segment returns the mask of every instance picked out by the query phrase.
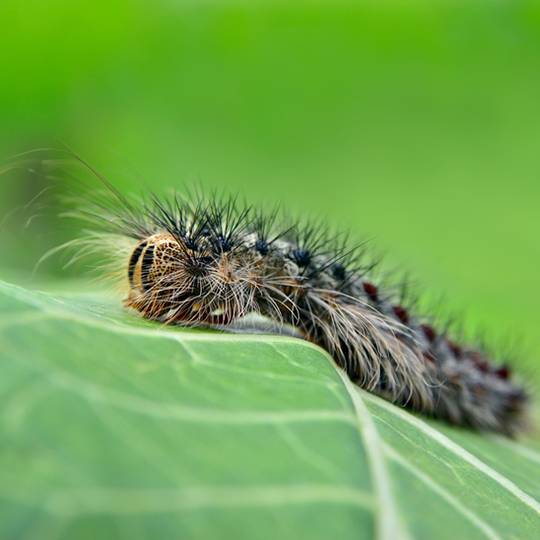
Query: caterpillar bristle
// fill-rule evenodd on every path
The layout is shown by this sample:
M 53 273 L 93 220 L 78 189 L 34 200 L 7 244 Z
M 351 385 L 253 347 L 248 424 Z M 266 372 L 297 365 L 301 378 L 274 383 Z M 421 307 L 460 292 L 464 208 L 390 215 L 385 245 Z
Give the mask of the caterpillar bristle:
M 251 313 L 258 313 L 282 325 L 292 325 L 307 339 L 326 349 L 357 385 L 395 403 L 456 425 L 514 435 L 526 427 L 528 393 L 514 381 L 513 370 L 505 359 L 496 361 L 480 339 L 475 346 L 469 344 L 453 319 L 420 315 L 420 300 L 413 282 L 406 276 L 393 282 L 379 270 L 381 260 L 370 255 L 366 241 L 353 245 L 348 234 L 330 231 L 321 221 L 297 221 L 289 219 L 277 206 L 267 214 L 235 197 L 216 193 L 206 196 L 199 190 L 163 197 L 153 194 L 139 201 L 122 194 L 96 172 L 106 189 L 106 195 L 91 195 L 78 210 L 69 214 L 92 225 L 79 244 L 79 256 L 100 251 L 109 262 L 104 272 L 120 276 L 127 285 L 126 305 L 148 318 L 172 325 L 227 327 Z

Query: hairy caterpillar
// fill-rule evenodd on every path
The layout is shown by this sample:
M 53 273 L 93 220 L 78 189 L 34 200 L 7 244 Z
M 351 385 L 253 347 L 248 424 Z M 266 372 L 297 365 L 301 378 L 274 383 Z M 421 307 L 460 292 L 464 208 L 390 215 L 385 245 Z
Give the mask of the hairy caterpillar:
M 130 283 L 125 304 L 147 318 L 170 324 L 227 327 L 251 313 L 258 313 L 281 324 L 294 326 L 302 337 L 325 348 L 354 383 L 393 402 L 454 424 L 512 435 L 524 427 L 528 397 L 523 388 L 512 381 L 509 367 L 495 364 L 481 348 L 459 344 L 428 320 L 414 314 L 403 302 L 386 293 L 372 278 L 372 265 L 366 263 L 361 249 L 350 249 L 344 235 L 331 235 L 324 227 L 297 223 L 282 225 L 277 212 L 267 216 L 233 198 L 193 196 L 164 199 L 154 196 L 146 201 L 135 202 L 120 193 L 105 180 L 114 201 L 96 199 L 77 212 L 77 216 L 91 221 L 96 227 L 78 242 L 85 250 L 111 251 L 114 270 Z

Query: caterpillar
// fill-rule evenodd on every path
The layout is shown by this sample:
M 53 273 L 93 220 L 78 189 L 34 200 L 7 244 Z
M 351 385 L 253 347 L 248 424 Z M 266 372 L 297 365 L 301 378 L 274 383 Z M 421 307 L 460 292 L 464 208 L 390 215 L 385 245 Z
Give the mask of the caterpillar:
M 323 225 L 283 220 L 277 210 L 267 215 L 234 197 L 193 195 L 160 197 L 154 195 L 139 201 L 127 197 L 102 178 L 114 199 L 97 199 L 73 213 L 95 225 L 78 242 L 84 251 L 108 252 L 112 269 L 129 285 L 124 304 L 145 318 L 173 325 L 233 328 L 236 323 L 254 312 L 276 323 L 278 327 L 292 327 L 303 338 L 324 348 L 355 384 L 396 404 L 447 422 L 476 430 L 497 432 L 511 436 L 525 428 L 528 397 L 524 387 L 514 382 L 509 366 L 494 362 L 482 347 L 459 343 L 447 329 L 439 329 L 432 319 L 417 314 L 401 299 L 374 279 L 374 263 L 367 262 L 364 247 L 349 247 L 348 235 L 333 234 Z

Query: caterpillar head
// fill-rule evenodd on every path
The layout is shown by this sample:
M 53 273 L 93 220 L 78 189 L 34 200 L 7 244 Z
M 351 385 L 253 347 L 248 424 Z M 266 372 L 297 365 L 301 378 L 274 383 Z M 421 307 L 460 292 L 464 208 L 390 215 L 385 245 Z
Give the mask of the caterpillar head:
M 142 313 L 147 318 L 158 319 L 168 323 L 177 322 L 184 324 L 223 325 L 256 309 L 254 298 L 256 287 L 256 277 L 251 266 L 237 250 L 233 257 L 225 245 L 217 245 L 209 236 L 198 241 L 196 245 L 177 238 L 168 233 L 157 233 L 137 243 L 130 257 L 128 267 L 128 275 L 130 290 L 126 304 Z

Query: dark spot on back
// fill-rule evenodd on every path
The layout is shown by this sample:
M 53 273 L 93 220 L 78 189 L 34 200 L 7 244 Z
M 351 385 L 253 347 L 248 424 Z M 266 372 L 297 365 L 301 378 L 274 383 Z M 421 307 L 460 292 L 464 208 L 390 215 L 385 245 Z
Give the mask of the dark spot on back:
M 378 289 L 375 285 L 370 282 L 366 281 L 365 280 L 362 284 L 365 292 L 369 298 L 372 302 L 378 302 Z
M 458 344 L 451 340 L 447 339 L 446 341 L 447 345 L 454 356 L 454 357 L 459 358 L 458 359 L 462 357 L 463 353 L 463 351 L 462 347 L 458 345 Z
M 297 248 L 292 251 L 292 258 L 297 265 L 301 267 L 305 267 L 309 265 L 311 261 L 311 255 L 309 251 L 305 249 Z
M 483 373 L 488 373 L 490 370 L 490 366 L 488 362 L 484 360 L 483 360 L 481 361 L 480 361 L 475 364 L 479 371 L 480 371 Z
M 399 305 L 395 305 L 392 309 L 397 318 L 404 324 L 408 324 L 409 320 L 409 315 L 407 311 L 404 307 Z
M 490 370 L 490 364 L 479 351 L 473 351 L 468 353 L 469 358 L 474 364 L 477 369 L 483 373 L 488 373 Z
M 232 242 L 227 238 L 221 235 L 220 235 L 218 236 L 217 236 L 213 243 L 215 250 L 222 253 L 226 252 L 231 251 L 232 247 Z
M 258 253 L 263 256 L 267 255 L 269 251 L 269 247 L 267 241 L 263 239 L 258 239 L 255 244 L 255 248 Z
M 346 270 L 344 266 L 341 264 L 337 263 L 332 266 L 332 273 L 334 277 L 335 278 L 341 281 L 345 279 L 346 275 Z
M 422 330 L 427 340 L 431 343 L 433 343 L 437 337 L 437 334 L 435 330 L 432 326 L 425 324 L 419 325 Z
M 501 365 L 495 372 L 495 375 L 500 378 L 505 380 L 509 379 L 511 375 L 511 371 L 509 367 L 505 365 Z

